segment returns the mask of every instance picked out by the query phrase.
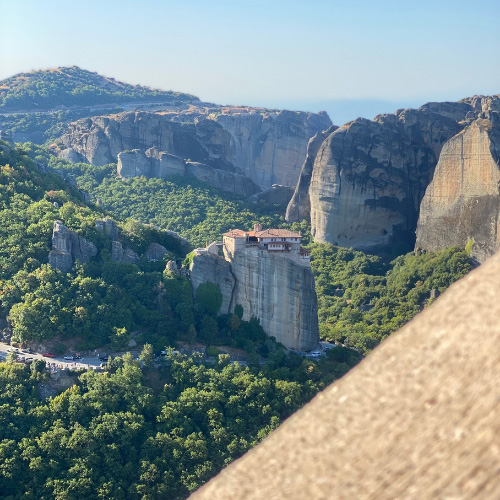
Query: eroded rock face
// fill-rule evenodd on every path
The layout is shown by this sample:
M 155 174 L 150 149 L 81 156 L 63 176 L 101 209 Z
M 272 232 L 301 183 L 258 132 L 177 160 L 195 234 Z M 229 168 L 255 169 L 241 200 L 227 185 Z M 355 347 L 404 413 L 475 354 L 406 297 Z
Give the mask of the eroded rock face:
M 141 112 L 126 112 L 115 115 L 95 117 L 79 120 L 70 124 L 66 132 L 60 139 L 61 143 L 83 157 L 87 161 L 95 165 L 103 165 L 117 161 L 118 154 L 128 150 L 139 149 L 144 151 L 154 146 L 159 151 L 165 151 L 172 155 L 201 162 L 216 168 L 234 171 L 230 143 L 230 136 L 219 124 L 209 120 L 201 120 L 194 123 L 177 123 L 160 114 Z
M 196 297 L 196 292 L 200 284 L 208 282 L 218 285 L 222 293 L 223 300 L 219 314 L 227 314 L 231 311 L 231 301 L 235 284 L 235 279 L 231 271 L 230 264 L 224 259 L 212 254 L 204 253 L 195 256 L 190 267 L 190 276 L 194 297 Z
M 136 264 L 139 262 L 140 258 L 138 254 L 129 248 L 125 247 L 125 249 L 120 241 L 112 241 L 112 248 L 111 252 L 112 260 L 119 262 L 132 264 Z
M 448 141 L 443 148 L 432 180 L 427 189 L 421 204 L 417 230 L 416 249 L 435 251 L 450 246 L 465 247 L 469 240 L 473 240 L 472 255 L 481 262 L 500 249 L 500 114 L 492 111 L 484 114 L 463 131 Z
M 330 132 L 324 139 L 320 135 L 311 141 L 309 155 L 304 165 L 303 174 L 287 211 L 288 221 L 299 220 L 309 215 L 315 240 L 363 250 L 388 249 L 396 242 L 404 242 L 408 249 L 413 245 L 420 203 L 431 179 L 443 145 L 449 139 L 460 132 L 470 118 L 465 117 L 478 114 L 477 103 L 461 102 L 457 103 L 430 103 L 418 109 L 398 110 L 394 115 L 378 115 L 374 120 L 358 119 Z
M 314 283 L 314 279 L 311 269 L 296 263 L 290 259 L 268 253 L 253 247 L 240 252 L 236 252 L 231 261 L 231 269 L 236 281 L 231 304 L 231 311 L 239 303 L 244 309 L 243 319 L 248 320 L 253 316 L 258 317 L 264 330 L 269 336 L 273 336 L 286 347 L 302 351 L 309 351 L 317 348 L 319 339 L 317 308 L 317 300 Z
M 304 219 L 310 219 L 310 207 L 309 188 L 311 181 L 315 159 L 319 148 L 325 139 L 339 127 L 333 126 L 328 129 L 318 133 L 309 140 L 307 148 L 306 158 L 302 167 L 301 173 L 295 189 L 286 211 L 286 220 L 292 222 L 300 222 Z
M 148 247 L 145 254 L 145 257 L 147 261 L 155 261 L 162 260 L 166 253 L 167 253 L 167 249 L 162 245 L 157 243 L 151 243 Z
M 117 172 L 120 177 L 124 178 L 145 176 L 147 178 L 167 178 L 173 175 L 190 175 L 202 181 L 207 182 L 219 189 L 230 191 L 248 197 L 260 191 L 259 187 L 248 178 L 235 172 L 215 168 L 199 162 L 186 162 L 180 157 L 163 152 L 159 152 L 155 147 L 144 151 L 137 149 L 123 152 L 118 154 Z
M 144 176 L 165 178 L 175 173 L 184 174 L 186 168 L 185 161 L 206 165 L 214 169 L 239 174 L 230 181 L 238 186 L 246 177 L 254 183 L 250 195 L 276 184 L 295 186 L 298 178 L 309 138 L 318 132 L 329 127 L 331 122 L 326 113 L 308 113 L 284 111 L 267 111 L 246 113 L 205 115 L 199 110 L 189 114 L 181 113 L 162 114 L 143 112 L 131 112 L 114 115 L 82 119 L 72 123 L 59 141 L 61 145 L 55 152 L 71 161 L 87 161 L 96 165 L 102 165 L 119 160 L 118 172 L 123 177 Z M 152 147 L 156 149 L 156 153 L 144 153 Z M 245 181 L 245 189 L 237 191 L 248 191 L 249 181 Z M 216 172 L 210 176 L 220 177 L 222 173 Z
M 233 255 L 226 254 L 226 259 L 206 253 L 195 255 L 193 259 L 190 273 L 194 294 L 201 283 L 211 282 L 219 285 L 223 296 L 223 303 L 220 314 L 232 313 L 236 305 L 242 305 L 244 312 L 243 319 L 248 320 L 253 316 L 258 318 L 264 330 L 269 336 L 273 336 L 286 347 L 302 351 L 309 351 L 317 348 L 319 340 L 317 308 L 317 299 L 314 284 L 314 278 L 310 267 L 303 266 L 286 257 L 272 255 L 255 247 L 240 250 Z
M 64 272 L 70 271 L 76 259 L 83 263 L 87 262 L 97 254 L 97 248 L 93 243 L 77 234 L 64 225 L 62 221 L 55 221 L 53 227 L 53 233 L 52 240 L 53 248 L 49 253 L 49 265 Z
M 219 189 L 229 191 L 248 197 L 260 191 L 260 189 L 252 180 L 245 176 L 240 174 L 219 169 L 214 169 L 204 164 L 196 162 L 186 162 L 186 175 L 191 175 L 202 181 L 207 182 Z
M 313 113 L 286 111 L 257 114 L 231 115 L 216 115 L 213 119 L 225 129 L 231 135 L 231 146 L 234 165 L 238 167 L 259 186 L 263 189 L 269 188 L 274 184 L 279 184 L 287 186 L 295 186 L 299 177 L 309 139 L 317 133 L 328 128 L 333 124 L 326 113 Z

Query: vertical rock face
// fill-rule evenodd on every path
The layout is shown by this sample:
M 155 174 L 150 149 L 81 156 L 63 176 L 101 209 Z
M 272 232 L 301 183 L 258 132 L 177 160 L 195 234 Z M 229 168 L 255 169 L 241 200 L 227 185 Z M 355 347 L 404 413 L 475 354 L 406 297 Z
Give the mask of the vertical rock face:
M 299 264 L 288 258 L 271 254 L 267 251 L 252 247 L 240 249 L 232 254 L 225 251 L 226 259 L 206 253 L 194 256 L 190 272 L 194 294 L 201 283 L 211 282 L 219 285 L 223 296 L 221 314 L 232 312 L 237 304 L 242 305 L 244 312 L 243 319 L 248 320 L 253 316 L 258 318 L 265 332 L 288 348 L 304 351 L 309 351 L 317 348 L 319 339 L 317 308 L 317 300 L 314 283 L 314 278 L 310 267 Z
M 103 218 L 105 219 L 96 221 L 96 230 L 105 234 L 113 241 L 118 240 L 119 232 L 118 226 L 114 220 L 109 218 Z
M 413 245 L 420 204 L 426 188 L 431 179 L 443 145 L 446 141 L 462 130 L 467 120 L 479 113 L 479 101 L 472 103 L 464 101 L 459 103 L 430 103 L 418 109 L 398 110 L 394 115 L 378 115 L 374 120 L 358 119 L 328 133 L 316 136 L 310 143 L 309 150 L 299 183 L 287 211 L 287 219 L 291 221 L 300 220 L 309 215 L 315 240 L 365 250 L 388 249 L 396 242 L 403 242 L 409 249 Z
M 223 300 L 219 314 L 227 314 L 231 312 L 231 302 L 235 283 L 235 279 L 231 271 L 229 262 L 215 255 L 208 253 L 204 253 L 194 256 L 190 269 L 190 277 L 194 295 L 196 298 L 196 291 L 200 284 L 208 282 L 218 285 L 222 293 Z
M 236 281 L 232 299 L 232 310 L 236 304 L 242 305 L 244 312 L 243 318 L 247 320 L 254 316 L 259 318 L 261 325 L 268 335 L 273 336 L 286 347 L 302 351 L 307 351 L 317 348 L 319 340 L 317 309 L 317 300 L 311 268 L 295 263 L 290 259 L 274 255 L 254 247 L 234 254 L 231 261 L 231 269 Z
M 428 187 L 421 204 L 417 230 L 416 249 L 439 250 L 448 246 L 465 246 L 469 240 L 473 240 L 472 255 L 481 262 L 500 249 L 500 114 L 492 111 L 484 114 L 466 129 L 448 141 L 444 146 L 432 181 Z
M 179 157 L 165 152 L 159 152 L 155 147 L 144 151 L 137 149 L 118 153 L 117 172 L 120 177 L 124 178 L 144 176 L 148 178 L 167 178 L 176 174 L 193 176 L 199 180 L 209 183 L 218 189 L 227 190 L 248 197 L 260 191 L 259 187 L 248 178 L 237 173 L 225 170 L 217 169 L 205 164 L 197 162 L 186 162 Z
M 309 140 L 307 148 L 306 158 L 302 167 L 301 173 L 293 195 L 288 205 L 286 213 L 286 220 L 290 222 L 300 222 L 304 219 L 310 219 L 310 207 L 309 188 L 312 176 L 314 164 L 318 150 L 326 138 L 339 127 L 333 126 L 328 129 L 318 133 Z
M 112 245 L 111 256 L 113 261 L 133 264 L 137 264 L 140 259 L 138 254 L 132 250 L 128 248 L 123 248 L 122 242 L 116 241 L 112 241 Z
M 131 112 L 114 115 L 82 119 L 70 124 L 65 134 L 59 140 L 67 148 L 71 148 L 88 162 L 98 166 L 117 161 L 118 154 L 124 151 L 136 149 L 145 150 L 154 146 L 160 151 L 166 151 L 170 154 L 208 164 L 212 167 L 234 171 L 230 143 L 230 136 L 219 124 L 209 120 L 201 120 L 191 124 L 177 123 L 159 114 L 143 112 Z
M 281 184 L 287 186 L 295 186 L 299 177 L 309 139 L 317 133 L 328 128 L 333 124 L 326 113 L 312 113 L 285 111 L 281 111 L 277 113 L 237 115 L 217 115 L 214 119 L 231 135 L 231 146 L 234 165 L 242 169 L 243 173 L 250 178 L 263 189 L 270 187 L 274 184 Z
M 250 113 L 219 114 L 205 115 L 200 111 L 189 114 L 134 112 L 78 120 L 70 124 L 66 132 L 59 140 L 60 146 L 56 153 L 72 161 L 85 161 L 99 166 L 119 160 L 118 173 L 123 177 L 141 176 L 165 178 L 175 173 L 184 174 L 186 169 L 186 160 L 192 161 L 191 170 L 198 172 L 196 165 L 201 164 L 217 169 L 210 175 L 217 177 L 216 182 L 224 183 L 221 171 L 236 174 L 229 181 L 239 187 L 238 192 L 252 191 L 248 196 L 276 184 L 295 186 L 298 178 L 309 138 L 318 132 L 329 127 L 331 122 L 326 113 L 308 113 L 283 111 L 254 110 Z M 247 184 L 244 189 L 240 186 L 245 179 Z
M 53 227 L 53 233 L 52 240 L 53 248 L 49 253 L 49 265 L 64 272 L 68 272 L 72 267 L 74 260 L 76 259 L 83 263 L 87 262 L 97 254 L 97 247 L 91 242 L 72 231 L 60 221 L 55 221 Z

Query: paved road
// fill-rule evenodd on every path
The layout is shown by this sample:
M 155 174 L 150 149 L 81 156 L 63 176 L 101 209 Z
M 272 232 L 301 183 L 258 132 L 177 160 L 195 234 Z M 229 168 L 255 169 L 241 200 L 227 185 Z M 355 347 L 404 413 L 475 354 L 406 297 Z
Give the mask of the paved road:
M 77 369 L 82 368 L 99 367 L 101 362 L 97 357 L 93 357 L 85 358 L 75 361 L 63 360 L 64 356 L 58 356 L 54 358 L 45 357 L 40 353 L 35 353 L 29 354 L 21 351 L 24 350 L 19 349 L 17 354 L 19 359 L 31 358 L 34 359 L 40 359 L 50 363 L 50 364 L 62 369 L 69 368 Z M 5 359 L 8 353 L 8 349 L 13 349 L 9 344 L 1 343 L 0 341 L 0 360 Z

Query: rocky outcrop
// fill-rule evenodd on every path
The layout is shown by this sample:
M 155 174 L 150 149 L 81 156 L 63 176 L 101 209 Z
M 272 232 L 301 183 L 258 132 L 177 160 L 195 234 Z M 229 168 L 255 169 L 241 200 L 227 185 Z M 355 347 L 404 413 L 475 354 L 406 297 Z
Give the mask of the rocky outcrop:
M 256 247 L 248 247 L 231 254 L 225 250 L 225 259 L 208 253 L 195 254 L 190 271 L 191 280 L 194 293 L 201 283 L 210 282 L 219 285 L 223 296 L 223 302 L 220 313 L 225 314 L 234 311 L 235 306 L 239 304 L 243 307 L 243 319 L 248 320 L 253 316 L 259 319 L 264 331 L 286 347 L 300 351 L 309 351 L 317 348 L 319 340 L 317 309 L 317 300 L 312 272 L 309 266 L 300 265 L 288 257 L 273 255 L 265 250 L 260 250 Z
M 214 169 L 204 164 L 196 162 L 186 162 L 186 175 L 191 175 L 201 181 L 207 182 L 219 189 L 229 191 L 247 197 L 259 192 L 260 189 L 252 180 L 245 176 L 240 174 L 219 169 Z
M 71 148 L 88 162 L 98 166 L 117 161 L 118 154 L 124 151 L 136 149 L 146 150 L 154 146 L 159 151 L 164 151 L 181 158 L 201 162 L 216 168 L 234 171 L 229 135 L 220 125 L 210 120 L 200 120 L 193 123 L 178 123 L 161 114 L 142 112 L 127 112 L 119 114 L 82 119 L 70 124 L 66 132 L 59 140 L 64 149 Z
M 333 124 L 326 113 L 313 113 L 286 111 L 275 112 L 264 110 L 257 113 L 217 114 L 210 117 L 223 127 L 231 135 L 231 147 L 234 166 L 240 168 L 246 176 L 250 178 L 263 189 L 269 188 L 274 184 L 279 184 L 287 186 L 295 186 L 299 177 L 309 139 L 317 133 L 328 128 Z
M 196 292 L 200 284 L 208 282 L 218 285 L 222 293 L 223 300 L 219 314 L 227 314 L 232 312 L 231 303 L 235 283 L 235 279 L 231 271 L 229 262 L 215 255 L 208 253 L 204 253 L 195 255 L 190 266 L 190 277 L 194 295 L 196 298 Z
M 118 239 L 119 235 L 119 231 L 117 223 L 113 219 L 109 218 L 105 218 L 102 220 L 97 220 L 95 224 L 97 231 L 103 233 L 107 236 L 113 241 Z
M 147 261 L 155 261 L 162 260 L 166 253 L 167 253 L 167 249 L 164 246 L 157 243 L 151 243 L 148 247 L 144 255 Z
M 286 211 L 286 220 L 293 222 L 300 222 L 304 219 L 310 219 L 310 209 L 309 188 L 311 181 L 314 164 L 318 150 L 325 139 L 339 127 L 333 126 L 328 129 L 318 133 L 309 140 L 307 148 L 306 157 L 295 189 Z
M 129 248 L 124 248 L 121 242 L 117 241 L 112 241 L 111 257 L 113 261 L 118 262 L 133 264 L 137 264 L 140 259 L 138 254 Z
M 314 283 L 314 279 L 311 269 L 282 256 L 276 256 L 251 246 L 244 251 L 234 253 L 230 265 L 236 282 L 232 298 L 232 310 L 236 304 L 242 305 L 244 313 L 243 318 L 247 320 L 254 316 L 259 319 L 264 331 L 288 348 L 304 351 L 316 349 L 319 341 L 317 307 L 317 300 Z
M 326 137 L 318 136 L 311 141 L 302 176 L 287 210 L 287 219 L 291 221 L 300 220 L 309 214 L 314 240 L 365 250 L 389 249 L 395 245 L 403 244 L 408 250 L 414 243 L 420 203 L 432 176 L 444 143 L 462 130 L 464 126 L 476 117 L 487 103 L 489 98 L 472 98 L 458 103 L 429 103 L 418 109 L 399 110 L 391 115 L 378 115 L 374 120 L 358 119 L 330 132 Z
M 421 204 L 417 230 L 416 250 L 438 250 L 450 246 L 465 247 L 470 239 L 472 244 L 471 255 L 481 262 L 500 249 L 500 113 L 488 110 L 462 132 L 451 139 L 444 145 L 432 181 L 428 187 Z
M 53 248 L 49 253 L 48 259 L 51 266 L 64 272 L 68 272 L 72 267 L 75 260 L 78 260 L 83 263 L 87 262 L 97 254 L 97 248 L 93 243 L 77 234 L 64 225 L 62 221 L 54 221 L 52 241 Z
M 294 191 L 294 187 L 288 186 L 277 185 L 273 185 L 272 187 L 267 189 L 250 197 L 249 201 L 256 203 L 260 205 L 277 206 L 285 211 L 293 195 Z
M 154 177 L 161 178 L 167 178 L 173 175 L 185 175 L 186 169 L 185 161 L 181 158 L 163 151 L 158 151 L 158 149 L 153 147 L 145 151 L 136 149 L 119 153 L 117 159 L 117 173 L 120 177 L 124 178 L 144 176 L 148 178 Z
M 214 113 L 207 115 L 200 110 L 191 112 L 189 116 L 183 113 L 164 113 L 131 112 L 114 115 L 82 119 L 70 124 L 66 132 L 59 140 L 54 152 L 70 161 L 85 161 L 98 165 L 119 161 L 118 172 L 123 177 L 147 176 L 164 178 L 176 173 L 183 174 L 188 169 L 197 177 L 207 177 L 209 181 L 224 187 L 229 180 L 229 190 L 234 184 L 239 192 L 249 192 L 248 196 L 276 184 L 295 186 L 298 178 L 309 138 L 318 132 L 329 127 L 332 123 L 325 112 L 320 114 L 287 111 L 253 110 L 248 113 Z M 217 171 L 207 171 L 207 166 Z M 222 172 L 234 173 L 232 177 Z
M 159 152 L 155 147 L 144 151 L 137 149 L 123 152 L 118 154 L 117 172 L 119 176 L 123 178 L 144 176 L 148 178 L 167 178 L 173 175 L 190 175 L 202 181 L 207 182 L 219 189 L 230 191 L 248 197 L 261 190 L 248 178 L 238 173 L 214 168 L 203 163 L 186 161 L 179 157 L 165 152 Z

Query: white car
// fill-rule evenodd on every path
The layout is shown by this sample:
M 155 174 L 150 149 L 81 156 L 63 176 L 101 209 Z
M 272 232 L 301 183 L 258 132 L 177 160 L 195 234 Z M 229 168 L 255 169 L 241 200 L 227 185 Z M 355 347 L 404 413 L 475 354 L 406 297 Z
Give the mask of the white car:
M 319 358 L 321 355 L 321 351 L 312 351 L 310 354 L 311 357 L 315 358 Z
M 74 357 L 73 359 L 73 356 L 65 356 L 64 358 L 65 360 L 69 360 L 73 361 Z

